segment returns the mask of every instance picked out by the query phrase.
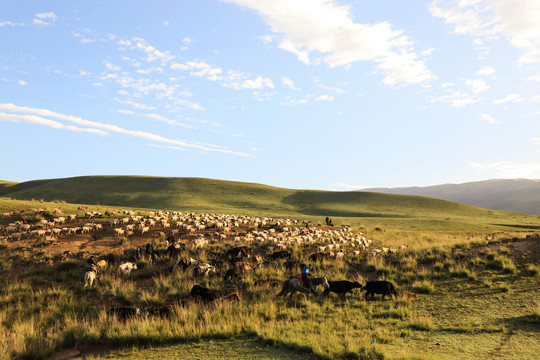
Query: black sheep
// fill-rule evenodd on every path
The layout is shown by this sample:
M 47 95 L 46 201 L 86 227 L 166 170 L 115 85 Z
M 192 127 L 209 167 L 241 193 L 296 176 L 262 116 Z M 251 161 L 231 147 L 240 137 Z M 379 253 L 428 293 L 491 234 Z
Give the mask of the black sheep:
M 332 292 L 340 294 L 346 294 L 356 288 L 362 288 L 362 285 L 358 282 L 356 281 L 354 282 L 343 280 L 339 281 L 328 281 L 330 287 L 326 289 L 323 293 L 324 295 L 328 295 L 330 291 L 331 292 Z
M 392 283 L 385 281 L 368 281 L 364 288 L 366 291 L 365 297 L 366 301 L 370 293 L 373 299 L 375 294 L 381 294 L 383 299 L 386 295 L 391 296 L 397 296 L 397 293 Z
M 194 285 L 191 290 L 190 295 L 192 297 L 208 302 L 216 300 L 218 296 L 215 292 L 205 287 L 198 285 Z

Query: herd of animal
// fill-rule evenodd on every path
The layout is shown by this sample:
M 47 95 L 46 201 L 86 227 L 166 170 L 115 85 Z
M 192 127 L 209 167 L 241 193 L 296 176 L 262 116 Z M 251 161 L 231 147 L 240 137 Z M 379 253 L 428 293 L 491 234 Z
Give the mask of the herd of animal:
M 308 223 L 288 219 L 216 214 L 204 214 L 160 211 L 142 213 L 133 211 L 115 212 L 86 212 L 82 215 L 76 214 L 62 215 L 62 211 L 55 211 L 55 217 L 32 224 L 17 220 L 4 227 L 0 227 L 0 237 L 10 242 L 26 239 L 37 240 L 52 235 L 59 241 L 65 238 L 82 237 L 95 240 L 106 237 L 123 239 L 122 244 L 146 241 L 146 245 L 138 246 L 134 249 L 124 250 L 123 246 L 106 255 L 94 266 L 87 268 L 84 275 L 84 287 L 94 287 L 97 275 L 107 267 L 114 266 L 116 275 L 125 278 L 137 269 L 137 263 L 143 259 L 151 263 L 161 258 L 168 258 L 171 263 L 171 272 L 191 272 L 194 277 L 207 277 L 223 275 L 224 282 L 241 283 L 244 274 L 258 268 L 268 266 L 282 266 L 292 275 L 296 273 L 304 261 L 316 264 L 323 261 L 346 261 L 350 258 L 359 256 L 364 253 L 374 256 L 380 252 L 368 252 L 372 242 L 360 232 L 355 232 L 347 226 L 337 227 L 318 227 Z M 330 281 L 323 277 L 312 277 L 312 285 L 308 289 L 297 277 L 291 277 L 282 282 L 282 289 L 277 295 L 292 295 L 296 292 L 316 294 L 316 286 L 323 285 L 325 296 L 331 292 L 344 295 L 357 288 L 365 290 L 366 299 L 371 295 L 393 296 L 398 295 L 393 285 L 386 281 L 368 281 L 364 287 L 356 281 L 343 280 Z M 195 284 L 189 294 L 193 298 L 207 302 L 225 298 L 218 292 Z M 138 312 L 128 307 L 124 310 L 110 309 L 122 317 L 127 314 L 134 315 Z M 311 252 L 304 260 L 295 258 L 298 247 L 302 247 L 302 253 Z M 205 261 L 191 257 L 202 253 Z M 224 297 L 238 297 L 238 293 L 234 291 Z M 158 313 L 168 312 L 168 309 L 157 309 Z

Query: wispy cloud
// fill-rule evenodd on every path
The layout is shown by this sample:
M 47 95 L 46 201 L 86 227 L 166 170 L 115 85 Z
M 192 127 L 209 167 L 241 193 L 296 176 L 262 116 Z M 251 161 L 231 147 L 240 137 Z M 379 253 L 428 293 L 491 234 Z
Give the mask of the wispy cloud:
M 482 37 L 504 36 L 509 39 L 510 45 L 523 50 L 523 54 L 517 61 L 521 64 L 539 62 L 540 58 L 540 14 L 540 2 L 536 0 L 478 0 L 456 1 L 443 1 L 435 0 L 430 3 L 429 10 L 433 16 L 442 18 L 454 28 L 454 32 L 461 34 L 467 34 Z
M 479 76 L 483 75 L 491 75 L 495 73 L 497 71 L 492 67 L 488 66 L 484 66 L 486 67 L 483 67 L 474 74 Z
M 498 122 L 498 121 L 494 119 L 491 115 L 484 113 L 485 114 L 481 114 L 481 120 L 482 120 L 488 123 L 493 124 L 497 124 Z
M 149 44 L 146 40 L 141 38 L 136 37 L 131 39 L 122 39 L 118 40 L 118 44 L 121 48 L 126 47 L 133 50 L 138 50 L 144 53 L 146 57 L 142 59 L 148 62 L 161 61 L 162 63 L 166 63 L 176 58 L 168 51 L 164 51 L 160 50 Z
M 80 132 L 84 132 L 102 135 L 106 135 L 109 133 L 98 129 L 88 128 L 82 128 L 74 126 L 64 124 L 59 122 L 34 115 L 28 115 L 12 114 L 0 112 L 0 121 L 18 122 L 22 122 L 45 126 L 61 130 L 66 130 Z
M 453 107 L 462 107 L 470 105 L 477 103 L 480 100 L 470 93 L 454 92 L 450 94 L 432 98 L 431 102 L 438 102 L 449 103 Z
M 490 89 L 490 87 L 485 80 L 481 79 L 477 79 L 473 80 L 468 80 L 466 81 L 466 85 L 470 87 L 473 93 L 478 94 L 486 91 Z
M 358 61 L 372 61 L 378 64 L 377 69 L 384 74 L 383 83 L 391 86 L 415 83 L 424 83 L 435 78 L 424 63 L 412 49 L 413 41 L 403 34 L 404 30 L 394 30 L 389 22 L 370 24 L 355 23 L 347 6 L 342 6 L 331 0 L 297 0 L 293 1 L 283 0 L 266 1 L 252 0 L 222 0 L 252 9 L 258 12 L 279 38 L 279 47 L 296 55 L 300 61 L 308 64 L 312 63 L 312 56 L 323 55 L 314 62 L 322 61 L 331 67 L 348 65 Z
M 57 20 L 57 15 L 53 12 L 48 12 L 46 13 L 41 13 L 35 14 L 35 18 L 33 19 L 33 23 L 35 26 L 42 27 L 46 27 L 50 25 Z
M 291 79 L 287 77 L 282 77 L 282 84 L 287 87 L 291 89 L 292 90 L 296 91 L 300 91 L 300 89 L 296 87 Z
M 520 94 L 512 93 L 501 99 L 494 100 L 493 103 L 494 105 L 506 103 L 510 102 L 515 103 L 523 102 L 525 99 L 521 97 L 521 95 Z
M 191 76 L 206 78 L 208 80 L 213 82 L 216 81 L 220 82 L 222 86 L 237 90 L 248 89 L 258 89 L 269 88 L 274 89 L 274 84 L 271 79 L 260 75 L 255 78 L 248 78 L 251 76 L 237 71 L 231 70 L 225 71 L 218 67 L 214 67 L 203 61 L 188 61 L 184 63 L 175 63 L 171 64 L 171 69 L 185 71 L 189 71 Z
M 330 102 L 334 100 L 334 97 L 330 95 L 324 94 L 325 95 L 321 95 L 315 98 L 314 101 L 328 101 Z
M 10 21 L 2 21 L 4 22 L 0 22 L 0 27 L 8 26 L 13 27 L 19 26 L 23 26 L 26 24 L 22 23 L 17 23 Z
M 26 115 L 4 113 L 0 113 L 0 121 L 9 121 L 26 122 L 54 127 L 60 129 L 89 132 L 98 134 L 117 133 L 137 138 L 140 138 L 154 142 L 196 149 L 205 151 L 222 153 L 246 157 L 253 157 L 252 155 L 227 149 L 216 145 L 200 145 L 200 143 L 196 143 L 179 140 L 171 139 L 151 133 L 142 131 L 125 129 L 116 125 L 107 124 L 86 120 L 79 117 L 57 113 L 46 109 L 31 108 L 8 103 L 6 104 L 0 104 L 0 110 L 18 113 L 25 113 Z M 63 121 L 71 122 L 81 126 L 87 126 L 87 129 L 66 125 L 54 120 L 46 119 L 47 117 Z

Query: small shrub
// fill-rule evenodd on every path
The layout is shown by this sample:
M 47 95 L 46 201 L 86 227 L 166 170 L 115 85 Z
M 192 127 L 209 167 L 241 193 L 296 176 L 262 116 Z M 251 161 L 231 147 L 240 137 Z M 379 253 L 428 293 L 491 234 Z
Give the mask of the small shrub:
M 422 281 L 417 281 L 413 283 L 411 287 L 412 291 L 417 293 L 424 294 L 429 294 L 433 293 L 435 289 L 433 284 L 429 281 L 428 280 L 424 280 Z
M 455 266 L 451 268 L 449 273 L 451 277 L 469 277 L 471 274 L 469 270 L 466 267 L 462 266 Z
M 533 312 L 525 317 L 525 321 L 531 324 L 536 324 L 536 325 L 540 324 L 540 302 L 537 302 L 535 305 L 534 309 L 533 307 Z
M 532 264 L 530 264 L 527 268 L 525 272 L 526 277 L 527 276 L 536 277 L 540 272 L 540 266 Z
M 485 266 L 490 269 L 503 271 L 503 273 L 507 274 L 511 274 L 515 273 L 517 269 L 516 266 L 510 258 L 502 257 L 497 256 L 492 254 L 488 254 L 488 261 Z

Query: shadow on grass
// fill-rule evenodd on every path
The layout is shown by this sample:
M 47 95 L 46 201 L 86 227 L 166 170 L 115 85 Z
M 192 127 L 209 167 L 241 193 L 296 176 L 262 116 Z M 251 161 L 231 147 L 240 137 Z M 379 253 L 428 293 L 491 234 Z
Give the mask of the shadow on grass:
M 536 230 L 540 229 L 540 226 L 532 225 L 528 225 L 510 224 L 492 224 L 490 225 L 498 226 L 509 227 L 523 229 L 532 229 Z

